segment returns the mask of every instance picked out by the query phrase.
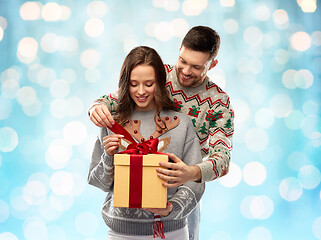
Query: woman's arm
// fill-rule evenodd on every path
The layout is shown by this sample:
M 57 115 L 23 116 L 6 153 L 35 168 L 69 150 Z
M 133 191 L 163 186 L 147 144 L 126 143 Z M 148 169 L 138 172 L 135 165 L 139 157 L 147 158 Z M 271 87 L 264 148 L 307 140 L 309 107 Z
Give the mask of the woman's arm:
M 100 133 L 95 143 L 91 160 L 91 163 L 89 169 L 88 179 L 88 183 L 92 185 L 97 187 L 106 192 L 113 190 L 114 176 L 114 157 L 107 154 L 104 148 L 103 142 L 105 136 L 107 136 L 107 128 L 101 128 Z

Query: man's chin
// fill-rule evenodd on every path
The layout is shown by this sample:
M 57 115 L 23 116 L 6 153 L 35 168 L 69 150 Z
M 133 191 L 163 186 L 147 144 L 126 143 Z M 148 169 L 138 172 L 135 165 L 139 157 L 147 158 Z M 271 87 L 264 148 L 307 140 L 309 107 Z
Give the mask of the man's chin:
M 186 81 L 185 79 L 185 81 L 181 78 L 179 78 L 178 81 L 181 86 L 186 87 L 190 87 L 192 83 L 192 81 Z

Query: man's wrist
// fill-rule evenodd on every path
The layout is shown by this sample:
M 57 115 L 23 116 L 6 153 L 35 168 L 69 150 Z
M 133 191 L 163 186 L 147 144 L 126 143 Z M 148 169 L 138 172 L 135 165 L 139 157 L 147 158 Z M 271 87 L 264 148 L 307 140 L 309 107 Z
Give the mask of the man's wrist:
M 193 166 L 190 166 L 192 170 L 193 174 L 192 173 L 193 178 L 192 176 L 192 181 L 197 182 L 201 182 L 202 176 L 202 175 L 200 167 L 196 165 L 191 165 Z
M 89 107 L 88 112 L 88 116 L 90 117 L 93 111 L 95 106 L 100 104 L 102 103 L 95 102 Z

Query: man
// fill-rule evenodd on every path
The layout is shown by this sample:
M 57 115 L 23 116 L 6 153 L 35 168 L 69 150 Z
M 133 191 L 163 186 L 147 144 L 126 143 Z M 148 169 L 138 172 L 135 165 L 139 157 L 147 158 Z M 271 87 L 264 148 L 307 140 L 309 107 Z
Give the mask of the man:
M 177 111 L 187 114 L 191 119 L 200 142 L 202 154 L 204 161 L 197 165 L 189 166 L 185 164 L 178 158 L 174 154 L 169 154 L 174 163 L 161 163 L 159 164 L 167 169 L 157 169 L 159 177 L 167 181 L 163 186 L 170 187 L 176 187 L 188 181 L 203 182 L 208 182 L 225 175 L 228 171 L 232 147 L 232 138 L 234 131 L 234 113 L 231 106 L 229 96 L 208 78 L 207 72 L 216 66 L 218 62 L 216 59 L 220 44 L 220 37 L 213 29 L 203 26 L 198 26 L 192 28 L 186 35 L 183 40 L 179 52 L 179 56 L 175 66 L 165 65 L 167 73 L 167 81 L 166 86 Z M 111 126 L 114 122 L 111 114 L 115 109 L 115 105 L 117 105 L 117 94 L 106 95 L 95 101 L 89 110 L 90 118 L 98 127 Z M 188 219 L 188 224 L 190 239 L 198 239 L 199 223 L 200 215 L 198 206 L 191 214 Z

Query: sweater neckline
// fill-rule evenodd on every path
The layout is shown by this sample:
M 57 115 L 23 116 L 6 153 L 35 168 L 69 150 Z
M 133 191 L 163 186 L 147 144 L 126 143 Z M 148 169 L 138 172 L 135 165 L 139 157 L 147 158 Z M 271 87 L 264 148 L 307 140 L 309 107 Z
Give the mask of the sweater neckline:
M 145 111 L 140 111 L 134 110 L 132 117 L 145 117 L 154 116 L 156 111 L 154 108 L 153 110 Z

